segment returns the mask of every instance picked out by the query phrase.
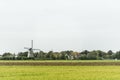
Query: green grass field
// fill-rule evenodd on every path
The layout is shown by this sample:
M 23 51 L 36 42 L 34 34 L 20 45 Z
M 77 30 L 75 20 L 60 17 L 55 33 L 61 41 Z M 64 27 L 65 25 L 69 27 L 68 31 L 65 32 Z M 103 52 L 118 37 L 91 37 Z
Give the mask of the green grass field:
M 89 66 L 72 66 L 74 65 L 70 66 L 35 66 L 33 65 L 29 66 L 17 65 L 19 66 L 12 65 L 14 66 L 10 65 L 12 66 L 6 65 L 7 66 L 2 65 L 1 67 L 0 65 L 0 80 L 120 80 L 120 66 L 115 66 L 117 65 L 111 66 L 91 66 L 93 65 Z M 59 61 L 34 61 L 37 62 L 59 62 L 57 63 L 61 62 L 115 62 L 113 61 L 115 60 L 111 60 L 99 61 L 94 60 L 90 61 L 89 60 L 85 61 L 75 61 L 77 60 L 71 61 L 61 61 L 57 60 Z M 1 62 L 5 62 L 3 63 L 10 62 L 35 62 L 33 61 L 0 61 Z M 116 60 L 115 63 L 116 62 L 120 63 L 119 59 L 117 62 Z
M 0 66 L 0 80 L 120 80 L 120 67 L 118 66 Z
M 0 60 L 0 62 L 120 62 L 120 60 L 115 61 L 117 60 Z

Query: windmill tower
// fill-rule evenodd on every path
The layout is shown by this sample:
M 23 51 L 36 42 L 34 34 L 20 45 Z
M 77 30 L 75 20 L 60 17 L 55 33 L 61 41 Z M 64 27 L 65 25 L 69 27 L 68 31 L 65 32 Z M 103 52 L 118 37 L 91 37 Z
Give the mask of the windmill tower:
M 40 52 L 40 49 L 33 49 L 33 40 L 31 40 L 31 47 L 30 48 L 26 47 L 23 48 L 28 50 L 28 56 L 29 58 L 33 58 L 34 56 L 33 51 L 35 50 L 39 50 Z

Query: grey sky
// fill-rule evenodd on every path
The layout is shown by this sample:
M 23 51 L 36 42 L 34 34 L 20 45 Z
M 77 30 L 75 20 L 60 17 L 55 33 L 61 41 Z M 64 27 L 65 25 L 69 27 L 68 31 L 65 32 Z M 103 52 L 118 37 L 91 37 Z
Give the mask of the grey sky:
M 39 48 L 44 51 L 55 50 L 53 51 L 70 50 L 79 51 L 87 49 L 88 50 L 92 50 L 96 49 L 105 50 L 105 51 L 110 49 L 115 50 L 120 50 L 120 4 L 119 6 L 120 1 L 118 0 L 0 0 L 0 51 L 1 53 L 6 52 L 15 52 L 26 51 L 22 48 L 25 47 L 30 46 L 30 40 L 33 39 L 34 41 L 34 48 Z

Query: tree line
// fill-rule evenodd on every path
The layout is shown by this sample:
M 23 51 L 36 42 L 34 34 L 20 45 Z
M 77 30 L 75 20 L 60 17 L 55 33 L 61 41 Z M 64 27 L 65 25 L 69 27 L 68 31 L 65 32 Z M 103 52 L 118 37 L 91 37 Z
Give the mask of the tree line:
M 42 51 L 38 52 L 33 52 L 34 57 L 28 57 L 28 52 L 19 52 L 17 55 L 13 53 L 8 52 L 3 54 L 3 55 L 0 56 L 0 60 L 31 60 L 29 59 L 38 60 L 97 60 L 112 59 L 120 59 L 120 51 L 114 52 L 111 50 L 110 50 L 107 52 L 106 52 L 99 50 L 95 50 L 91 51 L 85 50 L 80 52 L 76 52 L 71 50 L 66 50 L 68 51 L 55 52 L 51 51 L 47 52 Z

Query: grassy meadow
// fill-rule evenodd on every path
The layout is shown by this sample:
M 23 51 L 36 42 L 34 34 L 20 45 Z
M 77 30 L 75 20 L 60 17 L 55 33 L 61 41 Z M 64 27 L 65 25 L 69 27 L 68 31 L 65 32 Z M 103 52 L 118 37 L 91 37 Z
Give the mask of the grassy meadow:
M 0 62 L 120 62 L 120 60 L 0 60 Z
M 119 80 L 120 78 L 120 67 L 118 66 L 0 66 L 0 80 Z
M 110 66 L 109 65 L 105 66 L 76 66 L 70 65 L 72 66 L 54 66 L 54 65 L 52 66 L 48 65 L 50 66 L 45 66 L 35 65 L 37 66 L 31 65 L 25 65 L 27 66 L 21 65 L 9 65 L 11 66 L 7 65 L 1 65 L 0 67 L 0 80 L 119 80 L 120 78 L 120 68 L 119 64 L 117 67 L 116 65 Z M 59 62 L 57 63 L 62 62 L 81 62 L 79 61 L 35 61 L 36 62 Z M 108 62 L 113 63 L 114 61 L 114 60 L 109 61 L 105 60 L 107 61 L 94 61 L 96 60 L 91 61 L 87 60 L 89 61 L 81 61 L 83 62 Z M 0 61 L 0 65 L 1 63 L 2 62 L 6 63 L 10 62 L 35 62 L 33 61 L 4 61 Z M 116 62 L 120 63 L 120 61 L 115 61 Z M 18 63 L 14 63 L 16 64 Z

